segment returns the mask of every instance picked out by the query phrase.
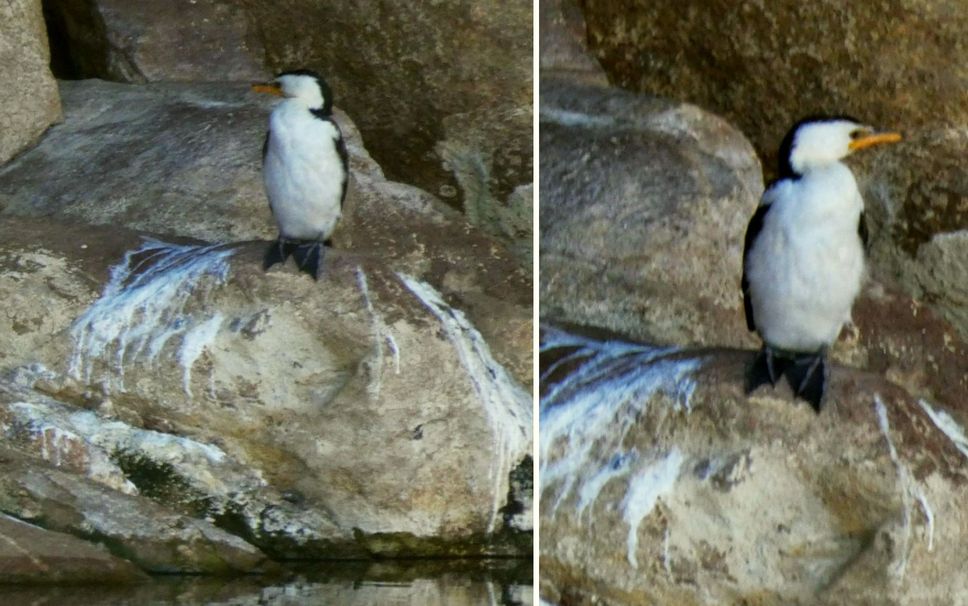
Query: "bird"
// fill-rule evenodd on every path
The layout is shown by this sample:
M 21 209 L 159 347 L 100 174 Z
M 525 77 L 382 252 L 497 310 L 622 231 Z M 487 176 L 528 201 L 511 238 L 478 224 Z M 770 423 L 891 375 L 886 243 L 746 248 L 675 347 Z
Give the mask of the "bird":
M 746 375 L 746 394 L 769 382 L 774 387 L 784 375 L 796 395 L 810 404 L 818 414 L 822 409 L 830 372 L 826 360 L 829 347 L 836 341 L 844 325 L 851 321 L 851 310 L 865 275 L 865 229 L 863 219 L 864 203 L 852 171 L 840 160 L 857 151 L 879 145 L 895 143 L 903 139 L 899 132 L 879 132 L 849 116 L 809 116 L 795 123 L 780 144 L 778 178 L 767 186 L 745 233 L 741 287 L 748 330 L 757 332 L 764 342 Z
M 332 118 L 333 96 L 330 86 L 320 75 L 308 68 L 281 72 L 270 82 L 254 83 L 251 88 L 255 92 L 281 96 L 285 99 L 272 109 L 262 150 L 263 180 L 271 211 L 280 234 L 265 253 L 263 264 L 265 271 L 277 263 L 283 263 L 292 255 L 300 270 L 318 280 L 325 248 L 341 216 L 346 193 L 349 170 L 347 149 L 340 128 Z

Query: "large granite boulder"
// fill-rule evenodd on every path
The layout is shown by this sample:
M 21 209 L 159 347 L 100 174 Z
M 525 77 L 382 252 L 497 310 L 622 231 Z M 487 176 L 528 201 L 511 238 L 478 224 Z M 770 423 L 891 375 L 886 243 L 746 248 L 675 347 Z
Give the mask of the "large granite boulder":
M 794 401 L 788 387 L 762 388 L 747 398 L 742 391 L 742 376 L 751 354 L 729 350 L 659 348 L 605 336 L 583 336 L 548 326 L 542 342 L 541 467 L 541 595 L 551 604 L 757 604 L 764 605 L 951 604 L 968 589 L 963 567 L 968 519 L 962 505 L 968 496 L 968 444 L 964 397 L 951 409 L 911 395 L 877 375 L 835 366 L 827 407 L 818 415 L 806 403 Z
M 962 164 L 968 150 L 968 106 L 963 102 L 968 85 L 968 56 L 963 37 L 968 27 L 968 4 L 933 0 L 846 4 L 833 0 L 805 3 L 792 0 L 734 3 L 699 0 L 648 2 L 629 0 L 588 0 L 582 4 L 588 27 L 588 41 L 613 84 L 641 92 L 699 104 L 722 115 L 747 134 L 763 158 L 768 178 L 774 176 L 775 152 L 784 133 L 797 118 L 814 113 L 848 113 L 881 128 L 903 131 L 905 143 L 861 161 L 860 181 L 872 227 L 872 258 L 879 276 L 898 280 L 910 295 L 932 302 L 966 337 L 965 292 L 956 285 L 968 283 L 963 241 L 968 224 L 968 181 Z
M 0 79 L 4 84 L 0 89 L 0 107 L 4 108 L 0 116 L 0 165 L 35 142 L 50 125 L 61 118 L 61 110 L 57 87 L 49 67 L 49 53 L 40 0 L 13 0 L 0 6 Z
M 275 231 L 260 184 L 259 155 L 269 105 L 235 85 L 128 85 L 83 80 L 63 83 L 67 119 L 38 146 L 0 170 L 5 207 L 0 216 L 0 291 L 8 309 L 0 325 L 0 433 L 18 458 L 9 467 L 0 511 L 101 543 L 148 571 L 227 572 L 264 570 L 269 559 L 397 556 L 530 555 L 531 279 L 507 250 L 423 190 L 386 180 L 345 114 L 336 115 L 347 137 L 353 175 L 346 216 L 325 259 L 323 277 L 317 282 L 288 265 L 263 271 L 262 256 Z
M 763 185 L 759 163 L 747 139 L 723 120 L 696 107 L 616 90 L 546 78 L 541 85 L 540 131 L 541 317 L 603 327 L 657 343 L 754 344 L 741 320 L 742 298 L 738 285 L 741 272 L 743 235 Z
M 249 79 L 297 67 L 309 67 L 322 73 L 334 88 L 337 104 L 348 111 L 368 140 L 370 150 L 392 179 L 416 185 L 464 209 L 471 222 L 510 245 L 521 265 L 530 268 L 532 152 L 531 2 L 470 2 L 368 6 L 353 2 L 209 0 L 187 4 L 158 1 L 133 3 L 122 0 L 88 0 L 80 2 L 54 0 L 48 3 L 48 14 L 69 78 L 95 77 L 127 82 L 184 80 L 201 81 Z
M 39 502 L 69 495 L 73 507 L 87 511 L 132 510 L 131 496 L 152 499 L 172 512 L 209 521 L 279 558 L 385 555 L 519 555 L 527 552 L 529 520 L 514 516 L 527 496 L 511 491 L 511 475 L 530 453 L 530 396 L 494 358 L 480 332 L 421 277 L 393 271 L 366 254 L 331 251 L 320 283 L 292 270 L 266 273 L 261 269 L 262 243 L 231 245 L 168 244 L 116 228 L 84 227 L 83 237 L 54 223 L 8 218 L 3 221 L 2 291 L 23 293 L 7 298 L 2 359 L 9 373 L 0 386 L 4 438 L 24 452 L 112 489 L 96 491 L 53 477 L 34 481 L 26 492 Z M 215 531 L 147 513 L 143 524 L 134 513 L 112 520 L 124 535 L 153 534 L 166 541 L 165 527 L 181 528 L 185 542 L 214 540 Z

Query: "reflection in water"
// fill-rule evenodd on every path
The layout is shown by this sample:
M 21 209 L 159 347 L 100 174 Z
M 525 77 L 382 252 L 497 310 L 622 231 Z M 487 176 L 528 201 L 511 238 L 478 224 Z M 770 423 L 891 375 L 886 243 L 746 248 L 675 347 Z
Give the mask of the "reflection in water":
M 428 560 L 412 562 L 365 562 L 305 564 L 286 568 L 275 575 L 232 577 L 154 576 L 149 582 L 128 586 L 60 586 L 56 587 L 0 586 L 0 602 L 5 606 L 47 605 L 68 606 L 98 606 L 117 605 L 158 606 L 203 604 L 213 606 L 296 606 L 311 605 L 360 606 L 532 606 L 531 560 L 441 561 Z

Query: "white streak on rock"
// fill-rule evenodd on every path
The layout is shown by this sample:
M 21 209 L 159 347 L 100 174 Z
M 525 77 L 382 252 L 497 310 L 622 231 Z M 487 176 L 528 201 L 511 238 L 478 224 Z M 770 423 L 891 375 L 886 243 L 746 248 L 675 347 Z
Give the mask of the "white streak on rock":
M 389 349 L 391 355 L 394 362 L 394 373 L 400 375 L 400 352 L 394 337 L 381 314 L 375 309 L 370 296 L 367 277 L 362 268 L 358 266 L 355 271 L 359 288 L 363 297 L 365 307 L 371 318 L 370 326 L 375 348 L 374 354 L 375 363 L 371 369 L 371 377 L 366 389 L 371 397 L 375 398 L 379 396 L 382 386 L 382 382 L 385 360 L 385 348 Z
M 492 356 L 486 343 L 481 335 L 471 324 L 462 312 L 449 306 L 435 289 L 429 285 L 405 274 L 397 274 L 402 282 L 433 314 L 440 322 L 445 333 L 457 352 L 460 360 L 484 408 L 492 430 L 497 448 L 496 456 L 491 466 L 493 503 L 488 528 L 489 533 L 494 530 L 499 508 L 506 497 L 508 480 L 512 465 L 517 464 L 525 455 L 530 454 L 532 416 L 531 407 L 531 397 Z
M 896 470 L 902 493 L 902 529 L 900 558 L 891 564 L 895 578 L 903 579 L 909 559 L 911 548 L 911 509 L 916 498 L 926 519 L 929 551 L 933 549 L 934 515 L 929 503 L 922 489 L 914 479 L 910 471 L 900 458 L 890 435 L 890 428 L 886 408 L 879 395 L 875 394 L 874 401 L 878 424 L 888 446 L 888 451 Z
M 662 393 L 671 398 L 671 410 L 689 413 L 696 383 L 693 377 L 703 362 L 697 359 L 667 357 L 678 350 L 617 341 L 600 341 L 547 328 L 541 347 L 542 353 L 560 349 L 573 349 L 547 369 L 542 377 L 543 384 L 563 363 L 575 364 L 576 368 L 547 391 L 541 402 L 540 434 L 541 490 L 557 488 L 556 498 L 548 515 L 553 516 L 562 503 L 577 490 L 578 497 L 576 506 L 580 513 L 592 504 L 609 481 L 630 474 L 640 474 L 652 460 L 624 446 L 625 438 L 657 393 Z
M 965 434 L 964 430 L 945 410 L 935 410 L 926 400 L 920 399 L 919 403 L 922 408 L 931 419 L 934 424 L 947 436 L 958 450 L 968 459 L 968 438 Z
M 192 368 L 198 357 L 213 343 L 224 318 L 220 312 L 216 312 L 212 317 L 198 324 L 186 332 L 183 337 L 181 346 L 178 352 L 178 360 L 183 369 L 183 388 L 187 397 L 192 398 L 190 386 Z
M 108 371 L 104 377 L 106 388 L 123 389 L 124 366 L 139 360 L 151 365 L 171 338 L 188 333 L 200 325 L 212 321 L 202 312 L 189 310 L 188 305 L 192 299 L 202 297 L 214 287 L 223 284 L 227 277 L 229 268 L 227 260 L 234 252 L 219 245 L 199 246 L 170 244 L 147 238 L 138 249 L 127 252 L 122 262 L 111 268 L 109 280 L 100 296 L 74 323 L 71 329 L 74 346 L 68 372 L 77 379 L 90 382 L 96 360 L 107 362 Z
M 642 520 L 652 512 L 660 496 L 667 494 L 672 488 L 677 480 L 684 458 L 682 454 L 677 448 L 673 448 L 665 457 L 653 463 L 643 471 L 633 475 L 622 506 L 623 518 L 629 526 L 627 542 L 627 558 L 632 568 L 639 568 L 636 554 L 638 546 L 638 529 Z

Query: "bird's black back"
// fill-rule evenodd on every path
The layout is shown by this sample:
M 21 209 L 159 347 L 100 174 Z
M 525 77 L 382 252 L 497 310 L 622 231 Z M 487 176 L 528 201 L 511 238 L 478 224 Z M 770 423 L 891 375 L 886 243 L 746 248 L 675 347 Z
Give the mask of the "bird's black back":
M 754 242 L 761 231 L 767 214 L 771 208 L 771 204 L 764 204 L 759 206 L 750 221 L 748 225 L 744 240 L 743 263 L 743 268 L 741 286 L 744 298 L 744 307 L 747 326 L 750 331 L 756 331 L 751 298 L 749 292 L 749 283 L 746 271 L 746 261 Z

